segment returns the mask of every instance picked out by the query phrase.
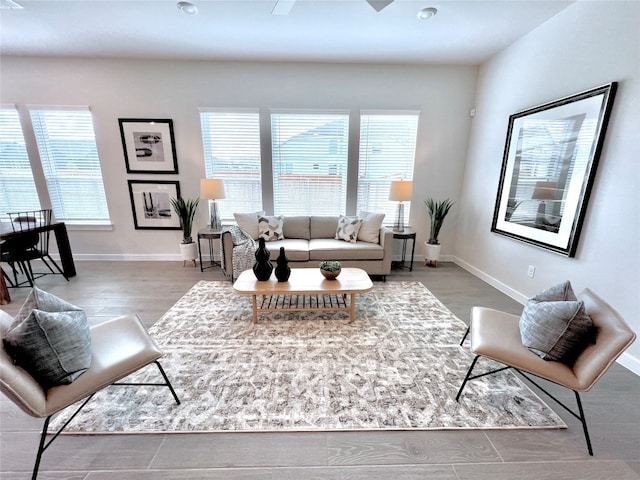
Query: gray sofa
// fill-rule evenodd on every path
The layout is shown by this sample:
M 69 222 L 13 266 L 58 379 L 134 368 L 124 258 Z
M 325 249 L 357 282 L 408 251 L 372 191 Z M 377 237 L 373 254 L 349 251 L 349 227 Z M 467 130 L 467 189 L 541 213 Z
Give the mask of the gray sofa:
M 265 242 L 270 252 L 270 257 L 275 266 L 275 261 L 279 254 L 280 247 L 284 247 L 291 268 L 317 268 L 321 260 L 339 260 L 343 267 L 355 267 L 362 268 L 370 275 L 386 277 L 390 272 L 393 249 L 393 232 L 382 225 L 378 228 L 377 243 L 359 240 L 354 243 L 342 240 L 335 239 L 339 216 L 283 216 L 282 230 L 284 239 Z M 237 227 L 228 227 L 223 230 L 221 241 L 223 271 L 235 281 L 241 271 L 252 266 L 255 261 L 254 254 L 258 241 Z

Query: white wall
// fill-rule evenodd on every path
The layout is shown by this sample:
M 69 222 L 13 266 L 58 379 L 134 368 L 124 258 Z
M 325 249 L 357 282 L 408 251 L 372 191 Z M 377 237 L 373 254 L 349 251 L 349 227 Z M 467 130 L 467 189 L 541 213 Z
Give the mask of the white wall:
M 16 104 L 25 118 L 27 104 L 62 105 L 89 105 L 93 113 L 98 147 L 113 226 L 113 231 L 70 231 L 70 237 L 75 258 L 134 259 L 179 259 L 179 231 L 134 230 L 127 184 L 128 179 L 179 180 L 182 196 L 193 197 L 199 195 L 199 179 L 205 177 L 198 107 L 314 108 L 365 109 L 421 109 L 415 173 L 416 184 L 410 222 L 418 231 L 418 245 L 426 239 L 427 217 L 423 201 L 429 196 L 458 199 L 464 166 L 470 126 L 469 110 L 473 103 L 478 68 L 473 66 L 404 66 L 370 65 L 152 61 L 2 57 L 0 103 Z M 117 118 L 171 118 L 174 123 L 179 171 L 179 175 L 126 175 Z M 456 214 L 455 209 L 442 230 L 443 254 L 452 254 Z M 205 207 L 200 207 L 195 228 L 206 226 L 208 214 Z
M 580 1 L 575 3 L 483 65 L 480 70 L 476 103 L 477 114 L 473 121 L 458 224 L 455 253 L 460 263 L 522 302 L 542 289 L 567 279 L 571 280 L 575 290 L 590 288 L 616 308 L 636 332 L 640 333 L 640 170 L 638 166 L 640 147 L 640 33 L 640 2 L 612 2 Z M 575 258 L 567 258 L 490 232 L 509 115 L 518 111 L 614 81 L 620 82 Z M 640 374 L 640 342 L 636 341 L 621 360 L 625 366 Z M 527 265 L 536 266 L 535 278 L 527 278 Z

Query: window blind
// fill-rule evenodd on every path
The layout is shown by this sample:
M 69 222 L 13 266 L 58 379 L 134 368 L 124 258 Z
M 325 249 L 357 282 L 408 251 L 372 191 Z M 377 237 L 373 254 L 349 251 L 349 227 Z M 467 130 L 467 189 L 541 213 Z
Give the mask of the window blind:
M 15 108 L 0 108 L 0 216 L 4 216 L 8 212 L 36 210 L 41 208 L 26 147 L 18 113 Z
M 391 180 L 412 180 L 414 167 L 419 111 L 368 112 L 362 111 L 360 121 L 360 136 L 358 178 L 357 212 L 363 211 L 385 213 L 385 223 L 392 223 L 397 211 L 397 202 L 388 200 Z M 410 202 L 405 202 L 405 218 L 409 218 Z
M 294 113 L 278 112 L 271 115 L 272 131 L 272 156 L 274 203 L 274 212 L 279 215 L 334 215 L 346 212 L 348 145 L 348 131 L 349 117 L 347 113 L 328 113 L 316 112 Z
M 56 219 L 83 223 L 109 221 L 109 216 L 101 170 L 95 139 L 91 113 L 87 107 L 53 108 L 40 107 L 29 109 L 52 206 Z
M 225 199 L 217 202 L 222 219 L 233 219 L 233 212 L 248 212 L 262 210 L 261 161 L 259 112 L 255 110 L 249 111 L 210 111 L 200 110 L 206 177 L 223 179 L 225 188 Z

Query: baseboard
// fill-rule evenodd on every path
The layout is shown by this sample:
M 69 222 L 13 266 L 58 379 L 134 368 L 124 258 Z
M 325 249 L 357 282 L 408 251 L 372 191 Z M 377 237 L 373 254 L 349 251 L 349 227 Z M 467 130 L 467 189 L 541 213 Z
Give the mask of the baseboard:
M 455 256 L 451 256 L 452 261 L 462 268 L 468 271 L 474 275 L 500 291 L 514 300 L 523 305 L 527 302 L 528 298 L 527 296 L 515 290 L 468 263 Z
M 181 254 L 105 254 L 73 254 L 74 261 L 173 261 L 182 261 Z M 59 255 L 52 255 L 54 259 L 59 260 Z
M 617 362 L 624 367 L 639 376 L 640 376 L 640 359 L 634 357 L 626 352 L 624 352 L 617 360 Z

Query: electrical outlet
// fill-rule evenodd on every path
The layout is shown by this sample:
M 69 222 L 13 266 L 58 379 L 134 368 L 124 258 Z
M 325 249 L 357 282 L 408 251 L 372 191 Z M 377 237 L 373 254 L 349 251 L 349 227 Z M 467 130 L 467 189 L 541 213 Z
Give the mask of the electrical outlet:
M 527 273 L 530 278 L 533 278 L 535 274 L 535 266 L 531 265 L 529 265 Z

